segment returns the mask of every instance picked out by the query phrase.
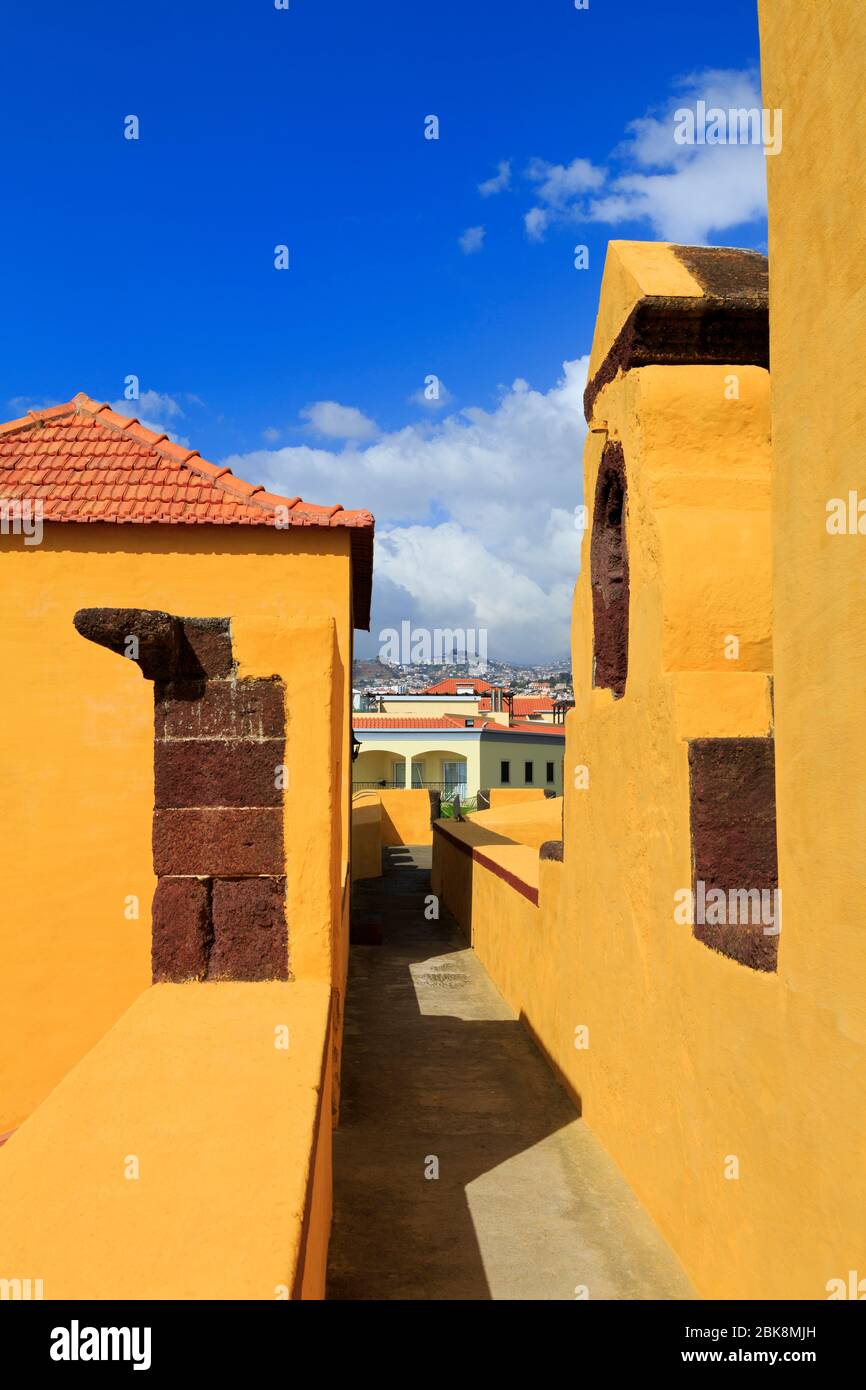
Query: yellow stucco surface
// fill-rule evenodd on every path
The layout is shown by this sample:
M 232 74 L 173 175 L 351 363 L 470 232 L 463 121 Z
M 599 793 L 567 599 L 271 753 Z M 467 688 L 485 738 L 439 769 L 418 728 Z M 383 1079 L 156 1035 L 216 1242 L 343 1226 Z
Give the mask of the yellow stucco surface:
M 489 788 L 490 810 L 514 804 L 533 801 L 538 801 L 544 799 L 544 789 L 540 787 L 517 787 L 513 788 Z
M 816 356 L 805 331 L 821 322 L 828 340 L 844 331 L 846 294 L 858 294 L 840 270 L 836 316 L 803 298 L 802 256 L 797 270 L 796 232 L 787 227 L 790 261 L 771 277 L 776 297 L 788 298 L 791 341 L 781 352 L 795 378 L 784 386 L 782 441 L 797 452 L 775 468 L 783 511 L 771 522 L 769 374 L 756 367 L 646 367 L 617 378 L 599 396 L 585 454 L 585 496 L 591 506 L 605 437 L 623 445 L 628 487 L 626 538 L 630 575 L 629 667 L 624 698 L 592 686 L 593 633 L 587 532 L 574 604 L 573 653 L 576 706 L 566 719 L 565 862 L 540 864 L 540 903 L 534 917 L 521 894 L 475 864 L 467 887 L 466 857 L 437 843 L 438 875 L 493 978 L 529 1026 L 704 1297 L 825 1299 L 827 1281 L 855 1266 L 865 1242 L 866 1014 L 856 859 L 860 842 L 839 799 L 846 785 L 858 796 L 856 723 L 866 670 L 849 655 L 860 650 L 856 568 L 824 538 L 824 494 L 844 496 L 854 451 L 855 411 L 833 435 L 805 384 Z M 780 875 L 784 906 L 777 973 L 755 972 L 709 949 L 674 919 L 675 893 L 691 883 L 687 740 L 706 736 L 765 735 L 772 731 L 772 554 L 782 592 L 774 626 L 783 653 L 775 684 L 778 735 Z M 774 65 L 782 95 L 798 42 L 806 54 L 805 13 Z M 794 147 L 787 208 L 810 163 L 797 161 L 797 134 L 788 134 L 780 166 Z M 813 434 L 803 427 L 804 399 L 814 402 Z M 738 377 L 739 398 L 725 397 L 726 377 Z M 730 635 L 738 637 L 737 659 L 724 653 Z M 834 672 L 832 694 L 820 676 Z M 814 294 L 823 294 L 830 263 Z
M 146 990 L 0 1151 L 0 1269 L 5 1277 L 41 1277 L 46 1299 L 259 1299 L 322 1298 L 330 1212 L 330 990 L 323 983 L 157 985 Z
M 820 1019 L 837 1050 L 831 1089 L 843 1096 L 848 1125 L 834 1129 L 845 1187 L 850 1171 L 846 1155 L 860 1154 L 859 1172 L 850 1189 L 851 1203 L 866 1209 L 866 1135 L 859 1122 L 866 1113 L 866 955 L 863 938 L 863 847 L 866 831 L 866 741 L 863 736 L 866 681 L 866 535 L 828 533 L 828 502 L 866 497 L 866 473 L 862 458 L 866 407 L 862 353 L 866 343 L 866 290 L 862 204 L 864 132 L 866 128 L 866 7 L 855 0 L 836 0 L 829 6 L 792 7 L 763 0 L 760 9 L 764 104 L 785 111 L 783 153 L 767 161 L 770 212 L 772 395 L 774 450 L 774 623 L 779 853 L 786 922 L 785 964 L 792 987 L 816 1028 Z
M 380 823 L 381 845 L 386 847 L 404 844 L 415 845 L 430 844 L 432 839 L 430 794 L 426 789 L 407 789 L 390 790 L 384 789 L 354 794 L 353 799 L 353 821 L 358 810 L 365 807 L 380 806 Z
M 348 534 L 309 528 L 275 532 L 262 528 L 47 525 L 42 545 L 24 548 L 16 537 L 3 538 L 0 553 L 0 647 L 5 675 L 0 700 L 10 748 L 5 763 L 6 814 L 0 877 L 4 905 L 0 943 L 0 1134 L 17 1126 L 150 982 L 150 906 L 154 883 L 151 852 L 153 797 L 153 688 L 136 666 L 81 638 L 71 623 L 77 608 L 92 606 L 155 608 L 186 616 L 229 616 L 241 675 L 278 675 L 286 682 L 288 782 L 285 805 L 291 967 L 297 977 L 339 982 L 346 952 L 339 935 L 342 868 L 349 857 L 350 567 Z
M 380 876 L 382 872 L 382 814 L 381 805 L 378 800 L 366 799 L 363 805 L 352 804 L 352 881 Z
M 590 358 L 588 380 L 592 378 L 601 365 L 633 308 L 646 295 L 700 297 L 702 288 L 688 270 L 670 251 L 670 243 L 641 243 L 614 241 L 609 244 L 609 253 L 605 263 L 602 291 Z
M 546 798 L 542 797 L 529 802 L 516 802 L 492 805 L 489 810 L 473 813 L 468 817 L 469 821 L 517 843 L 538 849 L 545 841 L 558 840 L 562 838 L 562 818 L 563 798 Z

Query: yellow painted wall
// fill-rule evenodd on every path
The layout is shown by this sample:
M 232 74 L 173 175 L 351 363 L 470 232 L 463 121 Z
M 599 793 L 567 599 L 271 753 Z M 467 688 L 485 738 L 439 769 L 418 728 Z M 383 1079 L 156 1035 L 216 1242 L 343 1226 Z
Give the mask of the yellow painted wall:
M 324 982 L 160 985 L 148 988 L 0 1150 L 0 1269 L 5 1277 L 41 1278 L 46 1300 L 113 1299 L 278 1300 L 290 1297 L 323 1298 L 330 1217 L 330 989 Z M 281 1028 L 288 1028 L 288 1049 L 275 1046 Z
M 588 529 L 572 622 L 576 707 L 566 720 L 565 863 L 541 863 L 538 924 L 531 928 L 521 895 L 475 865 L 468 891 L 465 857 L 436 841 L 436 860 L 464 862 L 438 872 L 459 916 L 470 913 L 476 950 L 514 1008 L 520 1012 L 705 1297 L 826 1299 L 828 1282 L 857 1267 L 866 1241 L 866 1024 L 860 897 L 861 707 L 866 674 L 858 540 L 825 536 L 825 500 L 854 486 L 861 416 L 855 332 L 863 315 L 862 256 L 852 243 L 842 186 L 854 187 L 864 103 L 852 55 L 864 51 L 864 12 L 844 4 L 822 14 L 771 4 L 764 7 L 765 101 L 786 107 L 785 146 L 771 167 L 771 233 L 776 515 L 772 524 L 768 374 L 749 367 L 652 367 L 631 371 L 602 390 L 585 452 L 585 496 L 591 504 L 605 437 L 622 441 L 628 482 L 627 537 L 631 584 L 628 680 L 624 699 L 593 687 Z M 674 894 L 691 883 L 687 741 L 701 736 L 766 735 L 773 728 L 770 688 L 773 634 L 778 652 L 775 686 L 782 933 L 777 973 L 756 973 L 708 949 L 673 919 Z M 628 307 L 623 267 L 607 279 L 598 323 L 609 334 Z M 814 261 L 803 260 L 833 199 L 838 226 Z M 740 660 L 725 660 L 727 634 L 740 637 Z M 588 769 L 589 785 L 578 791 L 569 776 L 576 766 Z M 725 399 L 724 380 L 739 377 L 739 400 Z M 773 625 L 771 556 L 775 550 L 777 611 Z M 589 1047 L 574 1045 L 585 1027 Z
M 507 787 L 512 790 L 524 790 L 539 789 L 542 795 L 545 789 L 562 796 L 562 762 L 565 749 L 564 739 L 560 738 L 546 742 L 542 736 L 530 734 L 521 739 L 515 730 L 507 739 L 481 740 L 480 783 L 481 788 L 497 788 L 501 786 L 501 761 L 510 762 L 510 782 Z M 532 762 L 533 774 L 531 783 L 525 783 L 525 762 Z M 553 762 L 553 781 L 547 782 L 547 762 Z
M 480 741 L 478 737 L 464 737 L 457 731 L 449 739 L 449 731 L 443 728 L 426 733 L 422 730 L 390 736 L 388 730 L 356 730 L 363 747 L 353 768 L 353 779 L 357 781 L 376 780 L 377 772 L 390 783 L 394 775 L 394 764 L 403 762 L 407 786 L 411 785 L 411 761 L 423 765 L 425 781 L 442 781 L 442 761 L 462 761 L 466 763 L 466 783 L 472 796 L 483 783 L 479 781 L 481 774 Z
M 778 974 L 756 973 L 708 949 L 673 919 L 676 891 L 691 884 L 687 741 L 700 736 L 766 735 L 771 727 L 771 532 L 768 374 L 757 367 L 651 367 L 628 373 L 601 392 L 586 450 L 584 494 L 591 504 L 605 433 L 622 441 L 628 480 L 627 540 L 631 583 L 629 673 L 624 699 L 591 686 L 592 632 L 587 531 L 574 611 L 573 643 L 576 707 L 567 720 L 564 864 L 541 864 L 538 927 L 530 931 L 521 897 L 477 867 L 473 870 L 472 931 L 478 954 L 582 1104 L 582 1111 L 676 1251 L 702 1294 L 728 1298 L 824 1298 L 827 1279 L 846 1273 L 863 1241 L 862 1163 L 863 1061 L 854 1006 L 837 1025 L 824 988 L 837 940 L 815 930 L 822 913 L 811 899 L 808 926 L 795 935 L 786 900 Z M 723 639 L 732 632 L 740 638 L 740 661 L 725 660 Z M 725 399 L 724 380 L 734 370 L 740 379 L 739 401 Z M 569 772 L 580 765 L 590 772 L 587 790 L 575 790 Z M 575 1028 L 588 1028 L 589 1048 L 575 1048 Z M 739 1180 L 724 1176 L 732 1155 L 740 1164 Z
M 379 800 L 368 799 L 362 804 L 352 805 L 352 880 L 362 879 L 381 876 L 382 870 L 382 809 Z
M 491 804 L 490 810 L 473 813 L 467 818 L 473 823 L 515 842 L 539 849 L 544 842 L 562 839 L 562 824 L 563 798 L 546 798 L 542 796 L 532 801 Z
M 835 0 L 829 5 L 794 6 L 761 0 L 760 19 L 764 104 L 784 111 L 783 153 L 767 161 L 770 221 L 772 394 L 774 465 L 774 626 L 779 856 L 785 914 L 781 954 L 791 1007 L 792 1069 L 802 1066 L 801 1092 L 809 1098 L 809 1130 L 792 1165 L 801 1219 L 812 1227 L 828 1278 L 858 1267 L 863 1278 L 866 1243 L 866 960 L 863 901 L 866 824 L 866 743 L 863 720 L 866 685 L 866 535 L 829 535 L 826 504 L 832 499 L 866 498 L 863 446 L 866 405 L 863 364 L 866 341 L 866 288 L 864 284 L 863 149 L 866 138 L 866 8 L 857 0 Z
M 431 807 L 429 792 L 423 789 L 396 789 L 356 793 L 353 799 L 353 817 L 361 807 L 377 804 L 381 807 L 381 844 L 385 846 L 430 844 L 432 840 L 432 831 L 430 819 Z
M 490 806 L 491 810 L 506 806 L 545 799 L 544 789 L 540 787 L 528 787 L 502 788 L 490 787 L 489 792 Z
M 476 848 L 529 888 L 539 889 L 539 870 L 561 869 L 561 865 L 540 864 L 536 852 L 526 846 L 497 844 L 493 836 L 488 837 L 474 820 L 461 827 L 444 822 L 448 834 L 435 834 L 432 886 L 451 911 L 509 1005 L 532 1027 L 548 1012 L 557 992 L 555 979 L 556 955 L 552 950 L 553 928 L 548 915 L 506 881 L 453 843 L 453 836 Z
M 500 787 L 501 761 L 510 761 L 511 784 L 508 789 L 518 792 L 537 791 L 540 796 L 546 789 L 562 795 L 562 763 L 565 741 L 561 738 L 544 743 L 543 736 L 529 734 L 522 738 L 515 730 L 507 739 L 488 740 L 476 737 L 449 736 L 447 729 L 424 733 L 423 729 L 392 737 L 387 730 L 376 731 L 357 729 L 363 746 L 353 769 L 353 779 L 357 782 L 385 779 L 389 784 L 393 782 L 395 764 L 403 764 L 407 787 L 412 777 L 410 762 L 416 769 L 420 767 L 423 781 L 444 781 L 444 761 L 465 761 L 467 794 L 473 797 L 479 789 Z M 533 763 L 533 782 L 524 784 L 526 761 Z M 553 763 L 554 779 L 549 784 L 546 778 L 548 760 Z
M 292 966 L 296 976 L 330 982 L 345 954 L 339 935 L 342 867 L 349 857 L 350 567 L 348 534 L 299 528 L 278 532 L 238 528 L 47 525 L 42 546 L 25 548 L 15 537 L 3 538 L 0 554 L 0 653 L 5 677 L 0 695 L 7 744 L 4 762 L 5 818 L 0 878 L 4 909 L 0 932 L 0 1133 L 17 1126 L 150 982 L 151 827 L 153 804 L 153 689 L 135 665 L 81 638 L 71 624 L 76 609 L 89 606 L 161 608 L 183 616 L 229 616 L 242 675 L 281 675 L 288 691 L 286 834 Z M 123 916 L 129 894 L 139 898 L 138 921 Z

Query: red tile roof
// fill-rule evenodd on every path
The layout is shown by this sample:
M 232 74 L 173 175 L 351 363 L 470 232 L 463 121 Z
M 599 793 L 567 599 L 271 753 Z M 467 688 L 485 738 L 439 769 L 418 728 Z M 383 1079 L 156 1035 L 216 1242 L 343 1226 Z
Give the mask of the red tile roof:
M 552 712 L 554 708 L 554 701 L 549 697 L 539 695 L 524 697 L 513 697 L 513 712 L 515 716 L 525 715 L 533 711 Z
M 354 714 L 352 722 L 355 730 L 389 730 L 414 728 L 421 729 L 439 728 L 452 730 L 465 729 L 501 734 L 512 733 L 553 736 L 564 738 L 564 728 L 540 723 L 515 723 L 510 726 L 476 716 L 465 716 L 453 714 L 446 714 L 435 716 L 411 716 Z M 475 721 L 472 725 L 466 726 L 466 717 Z
M 284 498 L 234 477 L 230 469 L 203 460 L 196 450 L 187 449 L 142 426 L 137 420 L 116 414 L 110 407 L 79 393 L 68 403 L 41 410 L 0 425 L 0 498 L 40 501 L 45 522 L 248 525 L 253 526 L 350 528 L 355 626 L 369 628 L 374 519 L 369 512 L 308 504 L 298 497 Z
M 464 678 L 446 678 L 428 687 L 421 693 L 431 695 L 454 695 L 458 693 L 458 687 L 472 686 L 476 694 L 483 692 L 490 692 L 497 688 L 485 680 L 472 677 Z
M 416 728 L 423 729 L 432 727 L 453 728 L 462 726 L 463 720 L 445 715 L 436 716 L 362 715 L 358 714 L 353 716 L 353 728 L 358 729 L 379 729 Z M 476 727 L 481 728 L 480 722 Z

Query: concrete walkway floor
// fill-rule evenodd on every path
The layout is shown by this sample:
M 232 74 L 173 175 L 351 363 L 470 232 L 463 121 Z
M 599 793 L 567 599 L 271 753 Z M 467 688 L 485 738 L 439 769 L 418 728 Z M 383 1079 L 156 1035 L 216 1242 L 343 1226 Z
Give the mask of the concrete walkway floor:
M 429 884 L 430 847 L 388 850 L 385 876 L 356 884 L 353 907 L 358 923 L 383 921 L 382 945 L 353 945 L 346 1011 L 341 1124 L 335 1135 L 335 1202 L 328 1285 L 329 1299 L 680 1299 L 696 1297 L 679 1264 L 607 1155 L 593 1136 L 447 913 L 437 921 L 424 917 Z

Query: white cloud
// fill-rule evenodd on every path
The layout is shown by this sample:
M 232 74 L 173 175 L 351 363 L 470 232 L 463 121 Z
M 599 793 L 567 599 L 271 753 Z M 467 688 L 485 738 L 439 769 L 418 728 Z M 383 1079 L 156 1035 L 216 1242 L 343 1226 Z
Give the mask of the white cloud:
M 377 424 L 355 407 L 346 406 L 333 401 L 319 401 L 311 404 L 300 411 L 300 417 L 309 421 L 311 427 L 318 433 L 330 438 L 346 440 L 362 440 L 374 437 L 379 431 Z
M 505 160 L 498 163 L 496 175 L 489 178 L 478 185 L 478 191 L 484 198 L 493 195 L 505 190 L 510 186 L 511 172 L 511 161 Z
M 482 226 L 474 226 L 466 229 L 457 240 L 464 254 L 471 254 L 480 250 L 484 241 L 485 233 L 485 228 Z
M 189 439 L 176 433 L 171 423 L 186 417 L 185 413 L 177 400 L 168 394 L 149 389 L 143 392 L 134 400 L 121 399 L 110 403 L 110 408 L 120 415 L 137 418 L 143 426 L 157 434 L 166 434 L 170 440 L 186 448 L 191 448 Z
M 533 207 L 524 215 L 524 223 L 527 234 L 532 240 L 541 240 L 549 224 L 552 215 L 549 210 Z
M 266 442 L 273 444 L 278 443 L 280 436 L 280 431 L 274 427 L 268 427 L 262 430 L 262 436 Z
M 584 158 L 576 158 L 568 165 L 555 165 L 540 159 L 532 160 L 527 170 L 527 178 L 538 185 L 538 197 L 553 208 L 564 207 L 575 195 L 600 188 L 605 180 L 605 171 Z
M 162 419 L 183 418 L 184 411 L 176 399 L 169 395 L 152 390 L 145 390 L 140 396 L 137 402 L 128 402 L 127 406 L 132 406 L 146 414 Z
M 583 392 L 587 359 L 565 362 L 561 379 L 545 393 L 519 379 L 502 391 L 494 408 L 471 408 L 384 435 L 366 446 L 351 442 L 339 451 L 294 446 L 230 457 L 223 460 L 237 474 L 283 495 L 299 494 L 315 502 L 369 508 L 377 517 L 373 628 L 393 626 L 403 619 L 430 627 L 486 627 L 489 656 L 526 660 L 567 653 L 571 595 L 578 568 L 580 535 L 574 525 L 574 508 L 582 503 Z
M 523 216 L 528 238 L 539 241 L 554 223 L 602 222 L 614 225 L 624 222 L 645 222 L 660 239 L 699 244 L 730 229 L 759 220 L 766 214 L 765 156 L 761 146 L 748 144 L 682 145 L 674 141 L 675 112 L 703 100 L 708 108 L 735 109 L 761 107 L 760 84 L 756 73 L 711 69 L 684 77 L 664 104 L 629 123 L 623 141 L 612 153 L 609 167 L 603 170 L 580 158 L 564 166 L 533 160 L 526 176 L 537 185 L 537 204 Z

